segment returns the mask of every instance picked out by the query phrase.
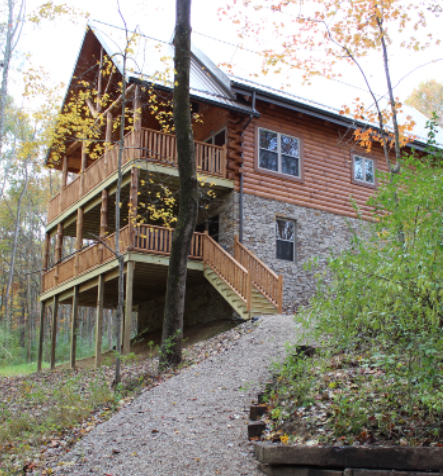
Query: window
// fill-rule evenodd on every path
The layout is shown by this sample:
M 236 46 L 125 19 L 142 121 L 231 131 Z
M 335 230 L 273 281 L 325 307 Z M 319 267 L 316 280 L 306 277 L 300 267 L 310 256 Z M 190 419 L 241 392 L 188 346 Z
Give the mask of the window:
M 212 145 L 221 146 L 225 145 L 226 141 L 226 136 L 225 129 L 222 130 L 210 136 L 205 142 Z
M 294 261 L 295 249 L 295 222 L 288 220 L 280 219 L 276 219 L 276 244 L 277 250 L 276 257 L 283 260 Z
M 261 128 L 258 128 L 258 168 L 294 177 L 301 178 L 300 149 L 300 139 L 298 138 Z
M 375 161 L 369 158 L 356 155 L 353 155 L 353 179 L 354 183 L 358 183 L 366 185 L 375 187 L 376 184 L 375 179 Z

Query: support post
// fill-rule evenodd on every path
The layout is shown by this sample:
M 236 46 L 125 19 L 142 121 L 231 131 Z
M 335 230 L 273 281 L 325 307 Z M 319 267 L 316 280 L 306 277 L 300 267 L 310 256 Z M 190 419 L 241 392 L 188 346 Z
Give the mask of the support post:
M 45 233 L 45 243 L 43 256 L 42 263 L 41 284 L 41 288 L 42 294 L 45 290 L 45 275 L 44 277 L 45 272 L 47 272 L 49 266 L 50 246 L 50 233 L 46 232 L 48 233 Z
M 248 272 L 247 279 L 248 284 L 247 293 L 247 300 L 246 304 L 247 306 L 247 310 L 249 313 L 252 309 L 252 274 L 249 270 Z
M 106 139 L 105 146 L 104 165 L 106 177 L 107 176 L 113 171 L 108 171 L 108 158 L 107 153 L 111 146 L 112 140 L 112 132 L 113 120 L 113 116 L 111 112 L 106 113 L 106 132 L 105 141 Z
M 100 221 L 100 231 L 99 235 L 101 240 L 104 240 L 107 233 L 108 219 L 108 192 L 105 188 L 102 192 L 101 212 Z M 103 257 L 104 245 L 100 243 L 98 248 L 99 256 L 99 262 L 102 263 L 103 261 Z
M 278 312 L 281 313 L 283 308 L 283 275 L 279 275 L 278 278 Z
M 142 117 L 141 89 L 138 84 L 135 89 L 135 93 L 133 101 L 134 101 L 134 109 L 133 118 L 135 138 L 136 150 L 134 150 L 134 154 L 133 158 L 139 158 L 142 156 L 141 145 L 141 139 Z
M 72 300 L 71 315 L 71 339 L 70 346 L 70 368 L 75 370 L 76 354 L 76 346 L 78 325 L 79 289 L 78 285 L 74 287 L 74 292 Z
M 103 48 L 101 48 L 100 54 L 99 73 L 97 83 L 97 89 L 96 106 L 96 110 L 99 112 L 103 111 L 102 110 L 101 100 L 102 94 L 102 86 L 103 76 L 102 72 L 103 68 Z
M 79 272 L 79 250 L 81 250 L 83 242 L 83 231 L 84 213 L 84 209 L 80 206 L 77 211 L 76 234 L 75 250 L 76 250 L 74 269 L 74 276 L 78 276 Z
M 42 369 L 43 343 L 44 345 L 44 335 L 45 313 L 46 309 L 44 301 L 43 303 L 43 300 L 40 304 L 40 325 L 39 344 L 38 349 L 37 366 L 37 370 L 39 373 Z
M 87 167 L 87 151 L 84 141 L 82 144 L 81 161 L 80 176 L 81 174 L 80 181 L 80 197 L 82 197 L 85 193 L 85 171 Z
M 95 369 L 99 368 L 101 364 L 101 349 L 102 345 L 103 323 L 104 295 L 104 287 L 105 285 L 104 274 L 100 274 L 98 280 L 97 308 L 96 323 L 96 332 L 95 365 Z
M 53 305 L 52 320 L 51 329 L 52 333 L 51 338 L 51 347 L 50 364 L 50 368 L 52 371 L 55 367 L 56 344 L 57 334 L 58 307 L 58 295 L 54 295 L 53 300 Z
M 55 250 L 55 282 L 56 286 L 58 284 L 59 272 L 59 262 L 62 258 L 63 238 L 64 231 L 62 222 L 61 224 L 60 222 L 57 227 L 56 241 Z
M 125 318 L 125 326 L 123 346 L 123 354 L 125 355 L 130 352 L 130 344 L 131 332 L 132 318 L 133 296 L 133 286 L 135 265 L 135 261 L 128 261 L 127 265 L 126 280 L 126 295 Z
M 129 251 L 134 250 L 136 243 L 136 224 L 138 204 L 138 197 L 139 169 L 134 166 L 131 170 L 130 197 L 128 207 L 128 213 L 129 235 L 129 245 L 127 249 Z

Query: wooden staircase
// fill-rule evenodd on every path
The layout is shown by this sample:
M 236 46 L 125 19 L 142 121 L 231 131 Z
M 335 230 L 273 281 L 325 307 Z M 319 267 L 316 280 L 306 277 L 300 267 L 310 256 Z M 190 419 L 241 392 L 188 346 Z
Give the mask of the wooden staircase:
M 228 253 L 217 243 L 206 234 L 203 249 L 204 275 L 211 284 L 239 315 L 242 319 L 247 320 L 253 317 L 268 314 L 275 314 L 282 311 L 282 275 L 278 276 L 263 263 L 258 258 L 236 239 L 235 246 L 235 258 Z

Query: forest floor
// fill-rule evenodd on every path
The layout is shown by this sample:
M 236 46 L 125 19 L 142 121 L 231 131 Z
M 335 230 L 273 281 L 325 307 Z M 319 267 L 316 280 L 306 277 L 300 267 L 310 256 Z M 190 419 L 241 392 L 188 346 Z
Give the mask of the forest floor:
M 106 420 L 147 389 L 155 387 L 189 367 L 225 351 L 243 335 L 252 332 L 255 327 L 253 322 L 216 321 L 212 323 L 184 328 L 184 360 L 179 368 L 158 374 L 158 359 L 155 346 L 160 343 L 160 332 L 148 334 L 143 341 L 134 344 L 131 356 L 123 360 L 121 386 L 115 391 L 110 390 L 115 370 L 113 363 L 112 352 L 104 355 L 104 366 L 94 371 L 92 357 L 78 362 L 77 370 L 69 370 L 66 364 L 58 365 L 54 371 L 47 370 L 29 375 L 10 377 L 0 377 L 0 476 L 19 474 L 52 474 L 49 468 L 77 441 L 86 435 L 98 424 Z

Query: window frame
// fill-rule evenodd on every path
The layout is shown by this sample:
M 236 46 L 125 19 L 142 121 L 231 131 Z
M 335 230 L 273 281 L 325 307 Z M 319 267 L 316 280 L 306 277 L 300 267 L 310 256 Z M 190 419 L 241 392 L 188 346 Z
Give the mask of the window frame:
M 203 141 L 203 142 L 208 143 L 209 140 L 211 140 L 211 145 L 215 145 L 214 143 L 215 137 L 219 134 L 224 131 L 225 135 L 225 146 L 227 143 L 227 129 L 228 128 L 224 127 L 223 128 L 212 134 Z
M 363 153 L 358 152 L 360 151 L 351 151 L 351 182 L 356 185 L 363 186 L 374 189 L 378 188 L 377 173 L 377 159 L 370 155 Z M 361 158 L 366 160 L 367 158 L 373 162 L 374 174 L 374 182 L 372 183 L 365 180 L 360 180 L 355 178 L 355 157 Z M 365 171 L 365 166 L 364 169 Z
M 275 229 L 275 240 L 276 250 L 275 248 L 276 253 L 275 255 L 277 260 L 283 261 L 291 263 L 296 263 L 297 257 L 296 239 L 297 237 L 297 223 L 294 219 L 281 216 L 276 216 L 274 221 Z M 279 239 L 277 235 L 277 221 L 282 221 L 291 222 L 294 228 L 292 245 L 293 243 L 293 259 L 291 260 L 286 259 L 278 257 L 278 252 L 277 241 L 290 242 L 287 240 Z
M 255 172 L 262 174 L 274 176 L 288 180 L 294 181 L 300 183 L 304 183 L 304 141 L 302 136 L 298 131 L 295 136 L 294 133 L 284 129 L 276 128 L 271 125 L 267 125 L 266 123 L 255 124 L 255 133 L 254 138 L 255 142 L 254 147 L 255 151 L 254 168 Z M 299 146 L 299 176 L 290 175 L 279 171 L 275 171 L 260 167 L 259 163 L 260 155 L 260 128 L 280 135 L 284 135 L 298 140 Z M 278 165 L 281 169 L 281 151 L 279 150 L 278 153 Z M 279 149 L 280 149 L 280 140 L 279 142 Z

